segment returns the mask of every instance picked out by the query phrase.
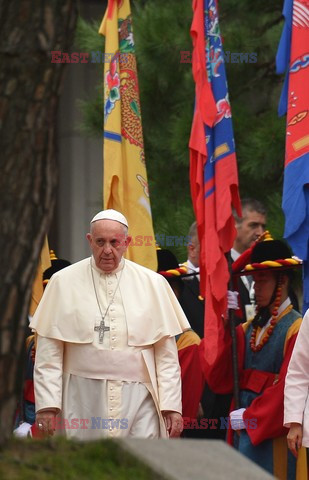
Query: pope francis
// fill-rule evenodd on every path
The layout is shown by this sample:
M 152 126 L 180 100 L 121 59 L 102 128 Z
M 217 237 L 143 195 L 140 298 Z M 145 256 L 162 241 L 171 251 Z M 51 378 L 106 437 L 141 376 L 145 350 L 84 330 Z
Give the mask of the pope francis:
M 54 274 L 47 287 L 30 325 L 37 333 L 37 348 L 34 375 L 36 410 L 36 425 L 43 435 L 51 435 L 55 432 L 80 440 L 94 440 L 105 437 L 136 437 L 151 438 L 179 436 L 182 430 L 181 405 L 181 384 L 177 350 L 174 337 L 190 327 L 169 285 L 161 275 L 122 257 L 131 239 L 126 218 L 121 213 L 114 210 L 100 211 L 92 220 L 87 238 L 93 255 Z

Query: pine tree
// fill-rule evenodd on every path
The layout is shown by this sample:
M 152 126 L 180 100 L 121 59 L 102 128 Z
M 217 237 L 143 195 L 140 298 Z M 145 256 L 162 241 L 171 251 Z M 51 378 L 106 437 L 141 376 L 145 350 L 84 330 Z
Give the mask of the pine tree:
M 282 185 L 284 158 L 285 136 L 285 118 L 278 118 L 277 107 L 283 79 L 275 74 L 275 58 L 282 28 L 282 18 L 281 11 L 283 2 L 277 0 L 271 4 L 265 0 L 253 4 L 243 0 L 238 1 L 230 0 L 221 3 L 222 10 L 220 26 L 224 39 L 224 51 L 256 53 L 257 63 L 234 63 L 230 62 L 226 64 L 232 110 L 238 166 L 241 197 L 249 196 L 260 199 L 266 204 L 268 211 L 268 227 L 276 238 L 283 234 L 283 216 L 281 208 Z
M 0 444 L 11 436 L 15 410 L 20 396 L 21 383 L 20 379 L 24 364 L 24 345 L 32 286 L 43 241 L 50 225 L 55 201 L 57 181 L 56 142 L 56 123 L 58 103 L 63 74 L 64 64 L 51 64 L 51 51 L 56 50 L 66 51 L 70 46 L 73 38 L 77 14 L 77 2 L 73 0 L 63 0 L 32 2 L 24 0 L 12 0 L 0 3 L 0 19 L 2 30 L 0 45 L 0 125 L 1 171 L 0 183 L 1 199 L 1 264 L 2 268 L 0 298 L 0 425 Z

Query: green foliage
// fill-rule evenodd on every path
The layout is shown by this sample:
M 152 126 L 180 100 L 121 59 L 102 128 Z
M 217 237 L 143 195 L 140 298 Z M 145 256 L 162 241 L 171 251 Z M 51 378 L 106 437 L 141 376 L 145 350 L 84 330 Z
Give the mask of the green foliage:
M 85 134 L 91 137 L 97 137 L 102 136 L 102 129 L 103 121 L 102 114 L 103 97 L 102 86 L 97 88 L 98 92 L 96 97 L 85 100 L 78 100 L 77 103 L 82 113 L 83 117 L 83 121 L 80 125 L 80 130 Z
M 188 148 L 194 104 L 194 86 L 190 63 L 181 63 L 181 51 L 192 51 L 190 28 L 192 17 L 191 2 L 187 0 L 136 0 L 131 2 L 139 81 L 147 169 L 155 230 L 156 234 L 177 235 L 186 235 L 189 227 L 194 218 L 191 202 L 189 180 L 189 155 Z M 220 5 L 220 28 L 224 43 L 224 52 L 253 52 L 257 54 L 257 63 L 227 63 L 226 67 L 232 108 L 241 197 L 250 196 L 263 200 L 269 210 L 268 225 L 276 237 L 283 234 L 283 217 L 281 209 L 281 200 L 285 139 L 285 120 L 277 117 L 277 107 L 283 79 L 275 75 L 275 56 L 282 28 L 281 12 L 282 0 L 251 2 L 244 0 L 221 0 Z M 102 114 L 102 100 L 98 98 L 87 105 L 83 103 L 85 129 L 101 136 Z M 87 25 L 82 19 L 78 27 L 77 39 L 91 50 L 96 49 L 98 24 Z M 186 257 L 185 247 L 169 247 L 181 260 Z
M 89 22 L 85 21 L 82 17 L 79 17 L 77 23 L 75 38 L 75 42 L 81 50 L 85 52 L 98 51 L 104 52 L 104 39 L 101 35 L 97 34 L 101 23 L 101 19 L 95 20 Z
M 12 440 L 0 452 L 0 478 L 15 480 L 89 480 L 126 480 L 130 478 L 138 480 L 160 479 L 145 466 L 120 448 L 118 444 L 110 440 L 86 443 L 72 442 L 59 438 L 44 441 L 26 440 Z
M 83 120 L 79 126 L 80 130 L 86 135 L 92 137 L 102 137 L 103 113 L 103 96 L 102 85 L 98 83 L 95 96 L 92 91 L 86 99 L 79 99 L 77 102 L 78 106 L 82 112 Z M 104 37 L 97 33 L 100 27 L 101 19 L 88 22 L 79 16 L 77 23 L 75 39 L 75 46 L 84 52 L 88 52 L 91 56 L 93 52 L 97 52 L 104 53 Z M 98 79 L 101 78 L 102 64 L 100 63 L 94 63 L 93 66 L 97 69 L 98 75 Z
M 275 58 L 282 27 L 281 15 L 282 1 L 273 1 L 269 9 L 269 2 L 264 1 L 253 4 L 244 0 L 240 2 L 228 1 L 221 3 L 222 15 L 220 26 L 224 39 L 224 50 L 232 52 L 257 52 L 257 63 L 227 63 L 226 68 L 229 86 L 229 91 L 232 108 L 241 197 L 252 197 L 257 198 L 264 202 L 268 210 L 268 226 L 274 237 L 281 237 L 283 233 L 283 226 L 284 220 L 281 208 L 281 203 L 285 139 L 285 118 L 278 118 L 277 107 L 283 79 L 275 74 Z

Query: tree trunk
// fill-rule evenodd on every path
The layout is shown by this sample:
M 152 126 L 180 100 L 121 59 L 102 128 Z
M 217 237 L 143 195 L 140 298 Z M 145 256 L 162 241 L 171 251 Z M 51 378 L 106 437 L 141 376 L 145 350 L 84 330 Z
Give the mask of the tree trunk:
M 0 443 L 11 434 L 14 412 L 21 387 L 17 379 L 20 371 L 32 284 L 45 234 L 48 232 L 54 207 L 57 182 L 57 168 L 55 142 L 57 110 L 64 64 L 51 62 L 51 50 L 67 51 L 72 43 L 77 15 L 76 0 L 7 0 L 0 3 L 1 38 L 0 43 L 0 156 L 1 173 L 0 178 L 1 223 L 0 250 L 1 280 L 0 303 Z

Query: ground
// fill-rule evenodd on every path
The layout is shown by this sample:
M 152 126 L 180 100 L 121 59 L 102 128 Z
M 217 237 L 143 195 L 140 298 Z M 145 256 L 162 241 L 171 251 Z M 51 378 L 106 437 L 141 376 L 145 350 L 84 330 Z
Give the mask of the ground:
M 63 439 L 56 439 L 52 438 L 44 441 L 36 441 L 31 439 L 21 440 L 12 439 L 0 451 L 0 479 L 21 480 L 90 480 L 158 480 L 162 479 L 121 449 L 117 443 L 109 440 L 87 443 L 70 442 Z

